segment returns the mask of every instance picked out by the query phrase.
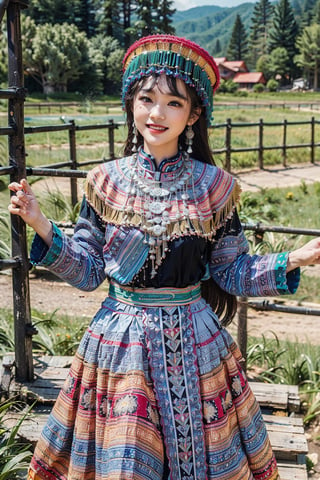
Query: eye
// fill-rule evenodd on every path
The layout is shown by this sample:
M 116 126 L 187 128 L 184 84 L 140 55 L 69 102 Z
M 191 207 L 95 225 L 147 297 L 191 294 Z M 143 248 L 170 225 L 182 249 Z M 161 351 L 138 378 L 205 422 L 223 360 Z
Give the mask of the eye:
M 171 106 L 178 107 L 182 107 L 182 103 L 181 102 L 176 100 L 173 100 L 169 102 L 170 107 Z
M 146 95 L 142 95 L 138 97 L 138 100 L 144 103 L 150 103 L 152 101 L 151 98 Z

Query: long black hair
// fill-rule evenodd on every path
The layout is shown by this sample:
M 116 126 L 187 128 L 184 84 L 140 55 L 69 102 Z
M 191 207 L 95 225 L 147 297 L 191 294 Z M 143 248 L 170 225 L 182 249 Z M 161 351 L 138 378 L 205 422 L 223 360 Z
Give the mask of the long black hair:
M 199 117 L 192 127 L 195 134 L 193 139 L 192 148 L 192 157 L 204 163 L 214 165 L 215 164 L 209 144 L 207 121 L 204 108 L 194 88 L 185 83 L 188 96 L 191 102 L 191 113 L 201 111 Z M 211 279 L 201 282 L 201 287 L 202 295 L 219 317 L 222 324 L 226 326 L 232 321 L 237 309 L 237 303 L 236 296 L 230 294 L 221 289 L 218 284 Z M 150 86 L 150 90 L 156 85 L 159 80 L 160 74 L 154 73 L 136 81 L 127 93 L 125 105 L 128 133 L 124 148 L 124 155 L 131 155 L 133 147 L 134 128 L 133 103 L 136 95 L 152 76 L 154 82 Z M 166 75 L 165 77 L 170 93 L 177 97 L 181 96 L 177 86 L 177 80 L 174 76 Z M 179 144 L 181 148 L 185 148 L 185 129 L 179 137 Z M 143 145 L 143 136 L 137 131 L 137 148 Z

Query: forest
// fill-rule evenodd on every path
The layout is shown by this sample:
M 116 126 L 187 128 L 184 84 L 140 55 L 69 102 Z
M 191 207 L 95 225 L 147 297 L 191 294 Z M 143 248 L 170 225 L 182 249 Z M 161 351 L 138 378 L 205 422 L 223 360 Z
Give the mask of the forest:
M 275 3 L 268 0 L 259 0 L 255 3 L 245 3 L 233 8 L 225 8 L 214 6 L 193 8 L 182 12 L 175 11 L 171 0 L 70 0 L 30 0 L 22 15 L 22 34 L 24 59 L 25 84 L 29 93 L 42 92 L 46 95 L 67 92 L 75 92 L 94 98 L 103 95 L 119 96 L 121 84 L 121 63 L 125 49 L 136 39 L 142 36 L 155 33 L 166 33 L 179 35 L 199 43 L 215 57 L 225 57 L 229 60 L 244 60 L 250 71 L 263 72 L 265 79 L 275 81 L 277 86 L 290 85 L 295 78 L 304 77 L 311 89 L 317 90 L 319 86 L 320 48 L 320 0 L 279 0 Z M 5 22 L 2 22 L 0 44 L 0 87 L 5 87 L 7 82 L 7 48 Z

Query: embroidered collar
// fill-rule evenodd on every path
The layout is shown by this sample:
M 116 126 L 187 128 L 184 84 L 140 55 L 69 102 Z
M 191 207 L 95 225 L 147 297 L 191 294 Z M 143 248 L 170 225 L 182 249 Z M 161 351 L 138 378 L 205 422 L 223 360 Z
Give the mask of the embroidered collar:
M 179 151 L 175 156 L 162 160 L 158 167 L 153 156 L 147 153 L 146 153 L 141 147 L 137 153 L 137 169 L 138 175 L 142 178 L 151 178 L 158 181 L 172 181 L 176 177 L 180 175 L 184 167 L 184 159 L 183 152 Z

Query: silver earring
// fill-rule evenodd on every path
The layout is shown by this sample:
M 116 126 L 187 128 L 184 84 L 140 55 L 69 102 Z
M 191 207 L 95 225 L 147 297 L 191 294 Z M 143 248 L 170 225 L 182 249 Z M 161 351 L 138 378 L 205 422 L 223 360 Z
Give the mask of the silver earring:
M 132 142 L 132 153 L 138 152 L 137 151 L 137 146 L 138 140 L 137 136 L 138 132 L 134 122 L 132 124 L 132 131 L 133 135 Z
M 186 137 L 187 153 L 191 154 L 192 153 L 192 149 L 193 139 L 195 134 L 192 128 L 192 125 L 188 125 L 187 128 L 185 135 Z

